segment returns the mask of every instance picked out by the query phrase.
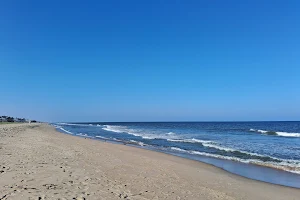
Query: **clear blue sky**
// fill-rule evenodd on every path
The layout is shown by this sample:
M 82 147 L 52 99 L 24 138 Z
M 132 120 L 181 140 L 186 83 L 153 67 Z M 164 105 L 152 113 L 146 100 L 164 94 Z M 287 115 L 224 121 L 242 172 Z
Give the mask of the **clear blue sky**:
M 0 114 L 31 118 L 47 121 L 182 121 L 191 120 L 195 121 L 244 120 L 300 120 L 300 1 L 262 1 L 223 1 L 182 1 L 171 0 L 157 1 L 75 1 L 19 1 L 11 0 L 0 2 Z

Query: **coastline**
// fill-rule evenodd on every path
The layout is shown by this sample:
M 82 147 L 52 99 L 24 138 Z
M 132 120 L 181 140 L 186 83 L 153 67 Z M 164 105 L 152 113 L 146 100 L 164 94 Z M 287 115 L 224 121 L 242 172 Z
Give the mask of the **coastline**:
M 31 198 L 52 199 L 66 198 L 91 199 L 116 199 L 120 198 L 135 199 L 244 199 L 297 199 L 300 194 L 300 190 L 253 180 L 232 174 L 214 166 L 180 157 L 131 146 L 98 141 L 60 133 L 55 128 L 45 124 L 22 124 L 10 125 L 2 124 L 0 128 L 0 150 L 2 151 L 0 164 L 4 171 L 0 175 L 0 196 L 9 199 Z
M 276 162 L 281 160 L 278 158 L 262 154 L 258 154 L 245 151 L 241 151 L 216 145 L 215 146 L 213 141 L 197 139 L 166 139 L 166 141 L 189 143 L 201 144 L 201 146 L 207 147 L 227 152 L 241 153 L 247 156 L 257 156 L 272 159 L 276 159 L 271 162 L 266 162 L 256 158 L 251 159 L 249 158 L 244 159 L 240 157 L 242 155 L 232 156 L 225 156 L 217 152 L 215 153 L 207 153 L 207 149 L 199 150 L 194 147 L 179 146 L 175 143 L 163 143 L 159 136 L 155 138 L 157 135 L 147 135 L 147 129 L 142 132 L 134 132 L 134 129 L 128 129 L 131 125 L 129 124 L 117 123 L 106 125 L 96 123 L 86 123 L 80 124 L 62 123 L 52 124 L 60 133 L 75 135 L 81 137 L 93 139 L 112 143 L 123 144 L 177 156 L 206 163 L 222 169 L 228 172 L 251 179 L 283 186 L 291 187 L 300 189 L 300 182 L 299 165 L 294 168 L 290 165 L 290 162 L 300 163 L 296 160 L 282 159 L 282 165 Z M 171 138 L 176 134 L 170 130 L 165 137 Z M 148 140 L 141 140 L 135 137 L 137 136 Z M 99 131 L 98 128 L 102 129 L 105 132 Z M 74 127 L 75 129 L 68 127 L 69 126 Z M 107 133 L 113 133 L 113 136 Z M 207 142 L 212 144 L 212 145 L 205 143 Z M 151 141 L 151 138 L 156 139 Z M 256 126 L 252 124 L 251 126 Z

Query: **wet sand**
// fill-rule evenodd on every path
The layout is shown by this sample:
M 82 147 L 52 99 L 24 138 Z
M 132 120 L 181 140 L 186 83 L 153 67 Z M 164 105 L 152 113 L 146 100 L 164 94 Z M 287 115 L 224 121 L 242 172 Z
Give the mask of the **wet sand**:
M 237 176 L 207 164 L 161 153 L 119 144 L 113 144 L 90 139 L 86 139 L 57 132 L 54 128 L 44 124 L 0 124 L 0 199 L 132 199 L 256 199 L 300 199 L 300 189 L 290 188 L 261 182 Z

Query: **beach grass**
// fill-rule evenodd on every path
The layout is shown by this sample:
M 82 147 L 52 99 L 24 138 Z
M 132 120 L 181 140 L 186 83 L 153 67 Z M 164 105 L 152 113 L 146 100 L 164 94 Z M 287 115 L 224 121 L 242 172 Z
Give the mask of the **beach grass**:
M 2 124 L 13 124 L 10 122 L 0 122 L 0 126 Z

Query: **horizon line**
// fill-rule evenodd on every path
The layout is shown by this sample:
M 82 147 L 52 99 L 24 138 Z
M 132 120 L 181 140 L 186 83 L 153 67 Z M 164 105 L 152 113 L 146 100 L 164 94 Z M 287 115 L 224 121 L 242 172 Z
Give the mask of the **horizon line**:
M 251 122 L 300 122 L 300 119 L 299 121 L 295 120 L 263 120 L 259 121 L 255 120 L 246 120 L 236 121 L 232 120 L 228 121 L 215 121 L 211 120 L 213 121 L 72 121 L 54 122 L 46 122 L 49 123 L 177 123 L 198 122 L 214 123 L 215 122 Z

